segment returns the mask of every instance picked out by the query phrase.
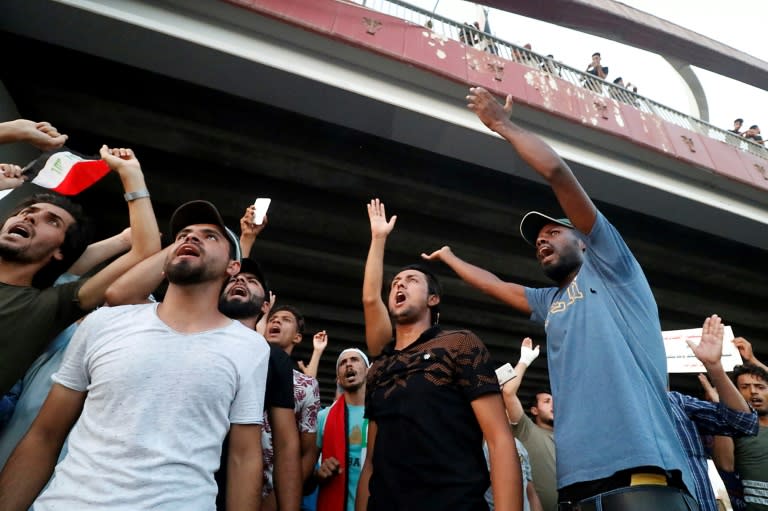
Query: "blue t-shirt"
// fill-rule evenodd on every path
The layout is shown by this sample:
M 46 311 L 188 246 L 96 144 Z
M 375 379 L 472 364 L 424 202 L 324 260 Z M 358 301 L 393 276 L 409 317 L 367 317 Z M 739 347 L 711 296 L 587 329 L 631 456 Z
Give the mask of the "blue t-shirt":
M 347 420 L 349 426 L 347 446 L 348 444 L 348 458 L 347 462 L 348 480 L 348 488 L 347 511 L 354 511 L 355 507 L 355 498 L 363 461 L 363 452 L 367 445 L 367 421 L 364 417 L 365 407 L 361 406 L 347 405 L 347 411 L 348 415 Z M 326 420 L 330 406 L 320 411 L 318 415 L 317 444 L 321 449 Z
M 533 320 L 544 324 L 547 335 L 548 364 L 555 409 L 555 436 L 558 488 L 607 477 L 618 471 L 643 466 L 654 466 L 682 472 L 684 481 L 689 488 L 691 481 L 684 453 L 675 432 L 666 391 L 668 379 L 665 353 L 656 303 L 641 267 L 615 228 L 598 212 L 592 231 L 585 239 L 587 247 L 583 264 L 573 282 L 566 288 L 525 289 Z

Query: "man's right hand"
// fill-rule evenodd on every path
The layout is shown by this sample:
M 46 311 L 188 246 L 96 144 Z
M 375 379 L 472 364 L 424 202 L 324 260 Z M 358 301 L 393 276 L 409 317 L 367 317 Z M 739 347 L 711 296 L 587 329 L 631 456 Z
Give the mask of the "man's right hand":
M 732 340 L 733 343 L 738 350 L 744 363 L 753 364 L 754 356 L 751 343 L 746 339 L 742 337 L 737 337 Z
M 393 229 L 397 218 L 396 214 L 392 216 L 388 222 L 386 219 L 385 205 L 378 199 L 372 199 L 370 203 L 367 206 L 368 214 L 370 222 L 372 238 L 386 238 Z
M 341 474 L 343 470 L 340 465 L 337 459 L 333 457 L 328 458 L 323 460 L 322 464 L 318 468 L 315 473 L 318 480 L 321 483 L 334 476 L 338 474 Z
M 509 122 L 509 117 L 512 111 L 513 105 L 512 95 L 508 95 L 503 106 L 485 89 L 481 87 L 474 87 L 469 89 L 469 95 L 465 96 L 468 102 L 467 107 L 474 112 L 477 116 L 487 127 L 493 131 L 498 132 L 501 125 Z
M 452 255 L 452 251 L 450 247 L 446 245 L 435 251 L 429 254 L 424 253 L 420 254 L 423 259 L 431 261 L 445 261 L 445 258 Z

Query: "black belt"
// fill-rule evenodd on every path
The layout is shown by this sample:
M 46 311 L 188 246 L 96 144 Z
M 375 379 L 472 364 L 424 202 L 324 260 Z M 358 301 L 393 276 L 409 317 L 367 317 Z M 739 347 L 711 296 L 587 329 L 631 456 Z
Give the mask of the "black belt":
M 692 511 L 698 511 L 699 507 L 693 498 L 685 492 L 674 487 L 655 485 L 641 485 L 621 488 L 593 496 L 575 503 L 567 502 L 561 502 L 558 506 L 559 511 Z

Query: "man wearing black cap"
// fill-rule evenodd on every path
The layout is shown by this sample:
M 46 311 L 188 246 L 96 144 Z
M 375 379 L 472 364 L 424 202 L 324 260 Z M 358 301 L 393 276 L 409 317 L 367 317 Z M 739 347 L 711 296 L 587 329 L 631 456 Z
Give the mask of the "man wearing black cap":
M 513 437 L 507 422 L 498 382 L 487 348 L 475 334 L 466 330 L 443 330 L 439 325 L 440 286 L 434 275 L 423 264 L 403 267 L 391 281 L 387 306 L 382 299 L 384 242 L 394 226 L 395 216 L 386 221 L 384 206 L 377 198 L 367 204 L 372 236 L 363 282 L 363 303 L 367 341 L 370 353 L 376 356 L 369 370 L 366 388 L 365 416 L 369 419 L 367 453 L 358 486 L 356 509 L 372 511 L 388 511 L 393 509 L 474 511 L 488 508 L 483 495 L 491 484 L 497 510 L 520 510 L 522 506 L 521 469 Z M 482 447 L 484 437 L 488 444 L 491 470 L 490 480 Z
M 631 511 L 638 509 L 696 509 L 685 487 L 692 482 L 681 445 L 676 436 L 666 393 L 667 379 L 666 360 L 656 302 L 640 266 L 617 231 L 595 207 L 566 163 L 540 138 L 520 128 L 509 119 L 513 103 L 510 95 L 503 107 L 485 89 L 470 88 L 468 106 L 486 126 L 510 142 L 521 158 L 550 184 L 567 218 L 555 218 L 535 211 L 525 215 L 519 229 L 524 240 L 536 248 L 536 256 L 545 274 L 555 283 L 555 287 L 536 289 L 502 281 L 487 271 L 459 259 L 446 246 L 424 258 L 444 261 L 465 281 L 544 324 L 547 334 L 548 365 L 555 406 L 555 438 L 559 497 L 564 509 L 595 509 Z
M 94 510 L 123 509 L 213 509 L 217 489 L 213 476 L 219 462 L 222 441 L 229 430 L 229 509 L 252 509 L 259 505 L 262 466 L 260 438 L 269 349 L 258 334 L 221 313 L 217 306 L 224 281 L 239 271 L 237 238 L 229 234 L 216 208 L 207 201 L 192 201 L 178 208 L 170 221 L 175 241 L 167 253 L 164 271 L 170 283 L 163 303 L 103 308 L 87 317 L 70 343 L 59 371 L 53 377 L 55 383 L 39 415 L 0 475 L 0 510 L 26 510 L 49 478 L 62 443 L 69 432 L 69 453 L 56 468 L 55 477 L 34 503 L 37 510 L 62 509 Z
M 274 459 L 274 487 L 278 509 L 289 511 L 299 509 L 302 492 L 302 478 L 299 433 L 294 414 L 294 396 L 293 363 L 288 354 L 278 347 L 270 344 L 269 367 L 265 398 L 265 407 L 272 433 L 272 441 L 268 446 L 273 452 L 263 452 L 268 459 Z M 240 272 L 229 279 L 222 292 L 219 303 L 219 310 L 227 316 L 237 320 L 254 331 L 258 322 L 269 307 L 267 299 L 270 293 L 267 281 L 259 264 L 251 258 L 242 258 Z M 217 508 L 221 510 L 227 509 L 225 492 L 227 476 L 225 451 L 221 466 L 216 476 L 220 490 L 217 499 Z

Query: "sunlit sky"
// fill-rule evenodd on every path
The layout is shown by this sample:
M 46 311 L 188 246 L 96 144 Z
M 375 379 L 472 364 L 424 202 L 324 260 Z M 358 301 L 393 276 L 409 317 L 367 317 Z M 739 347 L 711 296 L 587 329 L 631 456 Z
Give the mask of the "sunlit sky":
M 612 41 L 498 10 L 490 9 L 489 22 L 492 33 L 502 39 L 520 45 L 530 43 L 533 50 L 543 55 L 553 54 L 556 60 L 582 71 L 590 62 L 592 53 L 600 51 L 604 65 L 609 67 L 609 81 L 620 76 L 638 87 L 638 93 L 685 113 L 694 114 L 686 85 L 668 63 L 659 56 Z M 626 0 L 622 3 L 665 19 L 759 58 L 768 62 L 768 45 L 765 41 L 765 23 L 768 18 L 768 0 L 742 0 L 730 8 L 721 0 Z M 746 126 L 758 123 L 768 134 L 768 92 L 701 69 L 696 69 L 696 73 L 706 92 L 710 113 L 710 122 L 717 126 L 730 129 L 735 118 L 744 118 Z M 412 4 L 460 22 L 472 22 L 479 18 L 476 4 L 460 0 L 407 0 Z

